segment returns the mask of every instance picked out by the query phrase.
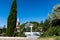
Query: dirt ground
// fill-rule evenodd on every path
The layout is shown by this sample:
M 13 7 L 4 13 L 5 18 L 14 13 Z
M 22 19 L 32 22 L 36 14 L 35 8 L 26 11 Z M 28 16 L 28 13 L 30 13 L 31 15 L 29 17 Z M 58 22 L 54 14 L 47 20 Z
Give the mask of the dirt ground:
M 40 38 L 37 40 L 55 40 L 52 38 Z

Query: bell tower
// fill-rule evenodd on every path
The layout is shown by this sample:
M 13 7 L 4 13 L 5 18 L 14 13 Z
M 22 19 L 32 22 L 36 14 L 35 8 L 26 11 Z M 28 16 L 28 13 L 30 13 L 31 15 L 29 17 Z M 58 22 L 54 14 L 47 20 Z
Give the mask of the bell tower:
M 20 22 L 18 17 L 16 25 L 16 31 L 19 32 L 20 32 Z

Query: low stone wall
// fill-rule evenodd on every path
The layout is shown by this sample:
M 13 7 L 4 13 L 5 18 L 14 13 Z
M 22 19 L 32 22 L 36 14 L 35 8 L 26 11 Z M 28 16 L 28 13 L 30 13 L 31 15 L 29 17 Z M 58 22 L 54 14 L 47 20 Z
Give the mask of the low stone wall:
M 32 38 L 22 37 L 0 37 L 0 40 L 38 40 L 36 38 Z

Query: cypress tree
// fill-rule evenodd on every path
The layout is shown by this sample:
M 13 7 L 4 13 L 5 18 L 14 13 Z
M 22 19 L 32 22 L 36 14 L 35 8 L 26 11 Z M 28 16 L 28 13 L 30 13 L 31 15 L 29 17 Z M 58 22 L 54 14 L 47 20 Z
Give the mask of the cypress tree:
M 9 36 L 15 36 L 16 25 L 17 15 L 17 9 L 16 0 L 13 0 L 13 2 L 11 8 L 10 13 L 8 17 L 7 26 L 6 35 Z

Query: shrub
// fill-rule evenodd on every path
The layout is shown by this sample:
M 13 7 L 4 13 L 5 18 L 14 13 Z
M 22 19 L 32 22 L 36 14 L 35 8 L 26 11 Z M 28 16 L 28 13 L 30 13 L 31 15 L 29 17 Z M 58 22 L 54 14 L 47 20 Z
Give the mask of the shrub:
M 47 37 L 50 36 L 54 36 L 56 34 L 55 30 L 56 32 L 56 27 L 51 27 L 45 32 L 44 32 L 43 36 Z

